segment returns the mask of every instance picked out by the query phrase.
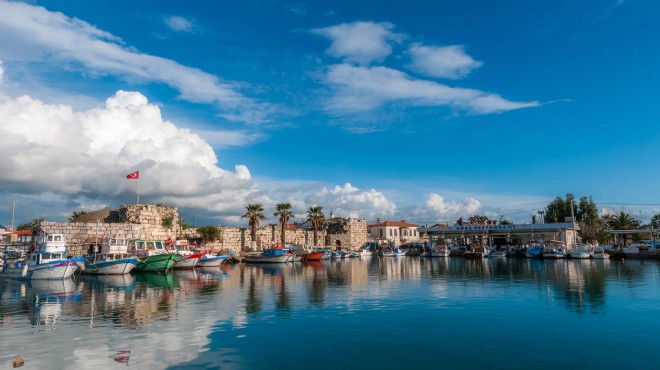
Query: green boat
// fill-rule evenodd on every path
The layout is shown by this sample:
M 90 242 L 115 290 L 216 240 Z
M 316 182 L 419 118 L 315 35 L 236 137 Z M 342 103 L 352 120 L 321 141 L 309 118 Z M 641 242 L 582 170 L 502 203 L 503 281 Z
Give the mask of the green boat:
M 181 255 L 168 253 L 168 254 L 153 255 L 140 259 L 137 265 L 134 269 L 136 271 L 149 271 L 158 272 L 169 271 L 173 267 L 175 262 L 181 258 Z
M 142 240 L 134 240 L 132 247 L 132 251 L 139 261 L 133 271 L 144 271 L 159 272 L 171 270 L 174 265 L 182 256 L 174 253 L 170 253 L 166 250 L 162 241 Z

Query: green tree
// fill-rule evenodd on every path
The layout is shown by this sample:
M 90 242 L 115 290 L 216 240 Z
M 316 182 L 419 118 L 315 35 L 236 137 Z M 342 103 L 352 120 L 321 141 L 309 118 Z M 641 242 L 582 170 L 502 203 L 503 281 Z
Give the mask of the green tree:
M 248 219 L 248 222 L 251 227 L 251 241 L 256 243 L 256 235 L 260 220 L 264 220 L 267 218 L 264 214 L 264 209 L 262 204 L 256 203 L 251 203 L 246 205 L 246 213 L 240 217 Z
M 204 226 L 197 228 L 197 233 L 200 235 L 204 242 L 210 242 L 221 239 L 222 235 L 220 228 L 213 226 L 207 225 L 209 226 Z
M 69 222 L 72 222 L 79 217 L 87 213 L 87 211 L 73 211 L 71 215 L 68 219 Z
M 638 228 L 640 224 L 640 221 L 636 219 L 631 215 L 621 210 L 620 213 L 615 215 L 609 215 L 605 217 L 605 221 L 609 227 L 614 230 L 634 230 Z M 624 246 L 627 245 L 627 234 L 622 234 Z
M 276 211 L 274 212 L 274 216 L 279 216 L 279 220 L 281 228 L 281 240 L 282 246 L 284 246 L 286 237 L 286 225 L 289 219 L 294 216 L 292 210 L 292 205 L 287 202 L 285 203 L 280 203 L 276 205 Z
M 322 206 L 311 206 L 307 212 L 307 219 L 312 225 L 313 229 L 313 233 L 314 245 L 317 246 L 318 236 L 318 231 L 325 221 L 325 217 Z
M 651 217 L 650 225 L 651 227 L 656 229 L 660 229 L 660 214 L 657 214 Z
M 571 217 L 571 206 L 575 212 L 574 196 L 570 193 L 566 193 L 566 199 L 562 199 L 560 196 L 556 198 L 546 206 L 545 219 L 545 223 L 550 223 L 563 222 L 566 217 Z
M 576 218 L 578 222 L 585 222 L 590 224 L 597 223 L 599 219 L 598 209 L 591 196 L 589 198 L 585 197 L 581 197 L 578 203 L 576 213 Z

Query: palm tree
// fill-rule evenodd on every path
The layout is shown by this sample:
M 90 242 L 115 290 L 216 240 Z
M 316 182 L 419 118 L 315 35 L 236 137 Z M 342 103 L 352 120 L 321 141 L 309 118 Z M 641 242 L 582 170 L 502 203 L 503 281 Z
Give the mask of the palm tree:
M 660 214 L 655 214 L 651 219 L 651 226 L 656 229 L 660 229 Z
M 279 220 L 281 228 L 281 239 L 282 247 L 284 247 L 285 241 L 285 228 L 287 223 L 290 218 L 294 216 L 292 210 L 292 204 L 288 203 L 280 203 L 276 205 L 276 211 L 273 216 L 279 216 Z
M 260 220 L 265 220 L 266 217 L 263 213 L 264 209 L 262 204 L 256 203 L 251 203 L 246 205 L 246 213 L 240 217 L 247 218 L 251 227 L 251 241 L 256 249 L 256 235 Z
M 323 212 L 323 206 L 311 206 L 307 212 L 307 216 L 308 216 L 307 220 L 311 222 L 313 227 L 314 232 L 313 236 L 314 240 L 314 245 L 317 246 L 317 240 L 318 230 L 321 226 L 325 220 L 325 216 Z
M 605 218 L 607 224 L 611 229 L 618 230 L 633 230 L 638 228 L 641 222 L 637 220 L 632 216 L 622 211 L 616 215 L 610 215 Z M 627 234 L 622 234 L 623 238 L 624 246 L 626 245 Z

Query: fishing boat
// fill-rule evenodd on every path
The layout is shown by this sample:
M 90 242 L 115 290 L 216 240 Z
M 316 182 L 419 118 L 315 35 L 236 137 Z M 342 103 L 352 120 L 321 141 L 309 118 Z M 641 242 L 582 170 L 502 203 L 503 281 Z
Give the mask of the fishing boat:
M 608 259 L 610 258 L 610 254 L 605 253 L 605 248 L 602 246 L 594 246 L 590 253 L 592 258 L 597 259 Z
M 528 258 L 543 258 L 543 250 L 542 246 L 536 245 L 535 246 L 531 246 L 526 249 L 525 256 Z
M 555 259 L 566 258 L 568 255 L 559 249 L 553 248 L 548 248 L 543 251 L 543 255 L 542 253 L 544 259 Z
M 573 259 L 586 259 L 591 258 L 591 254 L 588 248 L 583 246 L 574 246 L 569 252 L 570 257 Z
M 507 257 L 507 255 L 508 251 L 504 248 L 503 248 L 499 250 L 491 250 L 491 252 L 487 254 L 489 258 L 496 258 Z
M 134 269 L 136 271 L 144 271 L 161 272 L 170 270 L 181 257 L 181 255 L 167 252 L 162 241 L 158 240 L 134 240 L 131 247 L 133 255 L 139 259 L 138 263 Z
M 445 244 L 441 244 L 439 245 L 435 245 L 435 247 L 432 246 L 429 250 L 427 250 L 421 253 L 420 256 L 425 257 L 449 257 L 450 253 L 450 251 L 449 247 Z
M 299 257 L 301 261 L 319 261 L 324 255 L 324 251 L 320 251 L 313 247 L 308 245 L 296 245 L 291 248 L 295 254 Z
M 196 266 L 199 267 L 206 267 L 204 268 L 213 267 L 219 267 L 226 259 L 230 257 L 230 254 L 222 255 L 214 255 L 209 253 L 202 256 L 199 260 Z
M 252 263 L 283 263 L 287 262 L 292 259 L 294 255 L 287 250 L 281 249 L 267 249 L 259 254 L 245 255 L 245 262 Z
M 88 254 L 84 259 L 85 267 L 84 273 L 103 275 L 115 275 L 128 274 L 131 270 L 135 268 L 138 263 L 138 258 L 130 256 L 129 249 L 129 240 L 125 238 L 117 238 L 105 237 L 102 242 L 100 252 Z
M 192 269 L 196 266 L 200 259 L 206 255 L 206 251 L 195 251 L 191 249 L 191 247 L 186 239 L 181 240 L 176 240 L 173 245 L 172 253 L 178 254 L 182 257 L 176 261 L 173 267 L 175 269 Z
M 324 257 L 325 253 L 324 251 L 314 250 L 312 250 L 307 253 L 300 256 L 302 261 L 308 262 L 311 261 L 319 261 Z
M 57 234 L 43 233 L 37 238 L 38 246 L 31 254 L 14 259 L 5 261 L 3 270 L 0 276 L 6 278 L 27 279 L 66 279 L 71 277 L 79 267 L 78 262 L 66 258 L 67 252 L 66 247 L 67 243 L 66 234 Z

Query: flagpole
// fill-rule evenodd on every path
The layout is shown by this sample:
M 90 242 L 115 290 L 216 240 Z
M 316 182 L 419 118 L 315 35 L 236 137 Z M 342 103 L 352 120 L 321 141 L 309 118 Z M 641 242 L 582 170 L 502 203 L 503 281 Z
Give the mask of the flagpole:
M 140 179 L 138 175 L 137 181 L 138 179 L 137 184 L 137 203 L 135 204 L 140 204 L 139 201 L 140 185 Z

